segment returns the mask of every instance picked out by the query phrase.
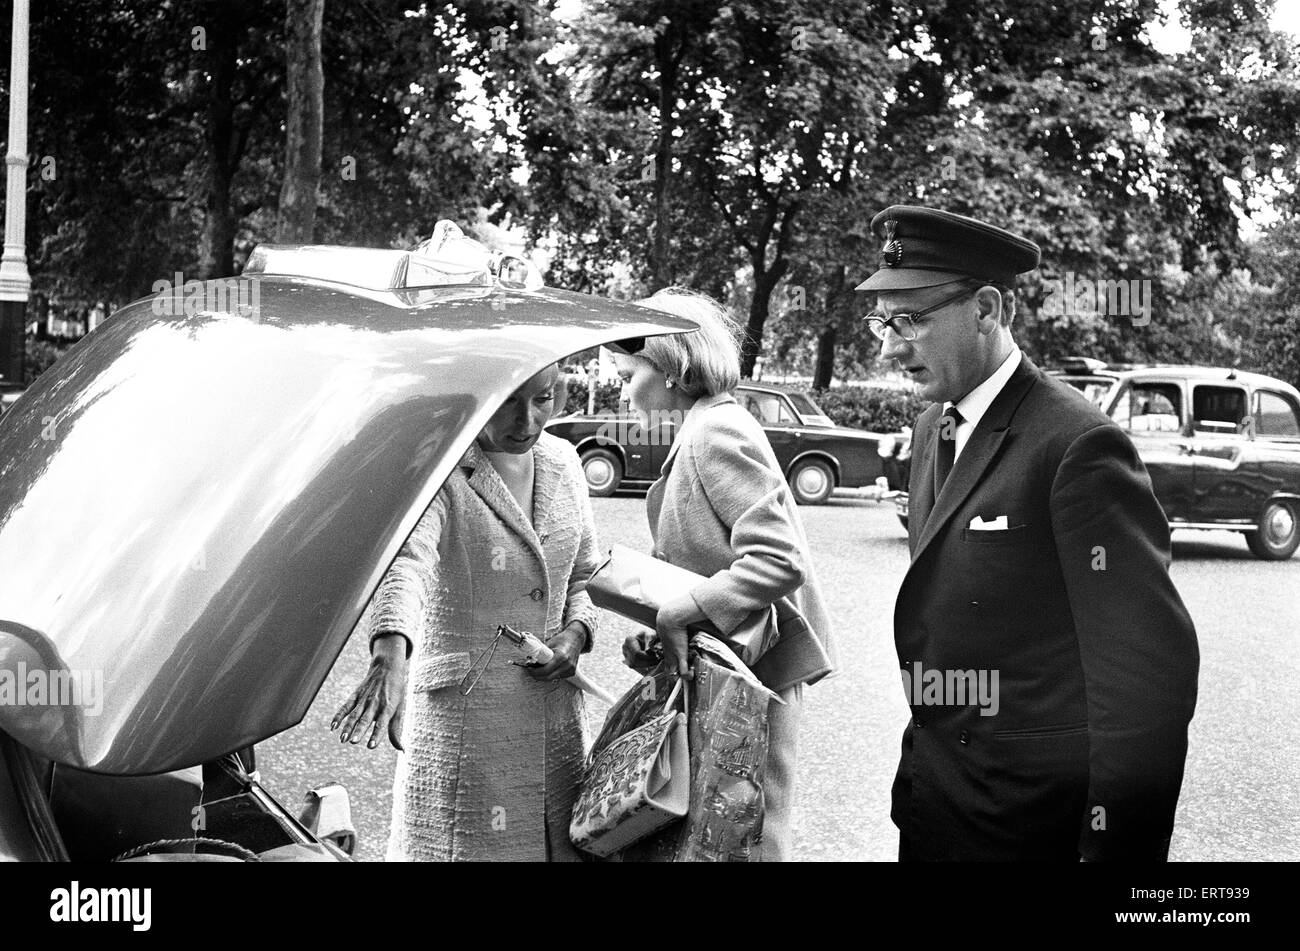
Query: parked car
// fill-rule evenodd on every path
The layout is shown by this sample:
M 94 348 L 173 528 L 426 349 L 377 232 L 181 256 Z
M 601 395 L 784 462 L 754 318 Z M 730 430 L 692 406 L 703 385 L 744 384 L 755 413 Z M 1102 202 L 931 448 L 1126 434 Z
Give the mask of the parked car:
M 1300 546 L 1300 393 L 1293 386 L 1272 377 L 1236 369 L 1197 366 L 1112 364 L 1085 358 L 1071 358 L 1049 372 L 1080 391 L 1128 432 L 1148 471 L 1171 528 L 1229 530 L 1242 533 L 1251 552 L 1264 560 L 1287 560 Z M 900 518 L 906 526 L 906 496 L 899 497 Z
M 218 282 L 168 289 L 120 309 L 40 377 L 0 422 L 0 860 L 108 859 L 125 856 L 194 861 L 196 848 L 232 858 L 337 859 L 346 851 L 344 830 L 326 827 L 339 788 L 319 790 L 304 820 L 293 815 L 260 785 L 246 750 L 302 720 L 397 551 L 477 432 L 515 388 L 545 366 L 576 352 L 621 338 L 692 331 L 693 323 L 628 304 L 536 287 L 526 268 L 492 256 L 474 273 L 444 269 L 435 254 L 371 249 L 262 247 L 241 276 L 257 293 L 225 295 L 224 306 L 188 306 L 194 298 L 215 300 Z M 25 689 L 33 675 L 67 688 L 60 696 Z
M 907 456 L 899 456 L 907 441 L 900 435 L 875 433 L 834 424 L 813 400 L 802 394 L 759 384 L 741 383 L 734 397 L 760 421 L 799 504 L 824 503 L 836 488 L 856 488 L 880 484 L 882 477 L 890 490 L 906 487 Z M 632 413 L 577 414 L 553 419 L 547 430 L 575 444 L 581 457 L 591 495 L 608 496 L 620 489 L 645 489 L 657 479 L 679 427 L 673 420 L 663 420 L 648 432 Z

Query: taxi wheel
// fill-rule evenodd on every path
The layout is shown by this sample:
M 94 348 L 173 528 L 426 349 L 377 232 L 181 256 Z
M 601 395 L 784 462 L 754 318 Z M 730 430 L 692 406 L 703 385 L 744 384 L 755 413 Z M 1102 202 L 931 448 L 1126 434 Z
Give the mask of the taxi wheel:
M 1259 518 L 1257 531 L 1246 533 L 1247 543 L 1252 553 L 1261 559 L 1272 560 L 1287 560 L 1300 546 L 1300 511 L 1295 501 L 1276 499 L 1270 501 L 1265 507 Z
M 623 478 L 623 465 L 617 456 L 610 450 L 599 448 L 582 453 L 582 467 L 589 489 L 589 494 L 594 497 L 608 497 L 616 491 Z
M 831 468 L 824 462 L 810 460 L 799 464 L 790 474 L 789 480 L 796 501 L 800 504 L 821 504 L 829 498 L 834 488 L 835 482 Z

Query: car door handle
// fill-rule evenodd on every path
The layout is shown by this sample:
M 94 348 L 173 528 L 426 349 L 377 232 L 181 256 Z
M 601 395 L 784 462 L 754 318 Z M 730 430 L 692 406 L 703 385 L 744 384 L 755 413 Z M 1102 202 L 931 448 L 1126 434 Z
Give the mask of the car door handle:
M 1197 446 L 1194 444 L 1182 442 L 1177 442 L 1173 444 L 1179 449 L 1180 454 L 1193 455 L 1197 454 Z

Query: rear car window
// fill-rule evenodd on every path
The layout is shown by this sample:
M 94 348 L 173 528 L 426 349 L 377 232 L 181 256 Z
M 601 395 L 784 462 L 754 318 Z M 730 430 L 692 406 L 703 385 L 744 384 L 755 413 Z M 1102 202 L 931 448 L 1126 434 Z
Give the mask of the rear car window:
M 798 423 L 782 398 L 776 393 L 751 392 L 737 393 L 738 400 L 761 423 L 769 425 L 792 423 Z
M 1196 429 L 1207 432 L 1234 433 L 1238 431 L 1247 411 L 1246 393 L 1243 388 L 1209 385 L 1196 385 L 1193 391 L 1193 424 Z
M 1254 415 L 1256 422 L 1256 432 L 1260 435 L 1282 437 L 1300 437 L 1300 414 L 1293 400 L 1288 395 L 1266 390 L 1260 390 L 1255 393 Z

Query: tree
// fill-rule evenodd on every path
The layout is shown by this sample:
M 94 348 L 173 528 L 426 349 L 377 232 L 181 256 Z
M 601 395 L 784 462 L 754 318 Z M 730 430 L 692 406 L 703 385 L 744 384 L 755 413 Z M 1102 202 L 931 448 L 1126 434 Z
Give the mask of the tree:
M 277 240 L 286 243 L 308 243 L 312 241 L 321 169 L 322 125 L 324 82 L 321 61 L 321 33 L 325 0 L 286 0 L 286 63 L 288 116 L 286 126 L 286 150 L 283 183 L 280 194 Z

